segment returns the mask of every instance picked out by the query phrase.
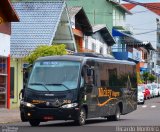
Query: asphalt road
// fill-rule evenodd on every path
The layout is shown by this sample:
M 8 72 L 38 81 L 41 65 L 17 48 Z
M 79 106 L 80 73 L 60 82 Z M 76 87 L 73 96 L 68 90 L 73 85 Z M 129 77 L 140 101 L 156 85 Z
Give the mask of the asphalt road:
M 153 98 L 149 100 L 146 100 L 146 101 L 144 105 L 138 105 L 138 106 L 137 110 L 133 112 L 126 115 L 121 115 L 121 117 L 120 121 L 107 121 L 107 119 L 102 118 L 98 118 L 87 120 L 86 125 L 84 126 L 75 126 L 72 121 L 52 121 L 43 123 L 42 122 L 38 128 L 36 128 L 30 127 L 29 123 L 25 122 L 26 123 L 19 122 L 7 124 L 4 125 L 7 126 L 12 126 L 21 127 L 18 129 L 22 130 L 22 128 L 29 129 L 31 129 L 28 131 L 37 130 L 38 130 L 38 132 L 42 131 L 44 129 L 45 131 L 47 127 L 47 132 L 51 129 L 51 131 L 59 132 L 59 131 L 62 132 L 68 130 L 71 132 L 76 130 L 77 131 L 79 130 L 84 132 L 83 128 L 88 129 L 92 129 L 90 130 L 85 130 L 88 131 L 93 131 L 97 129 L 99 130 L 102 129 L 112 131 L 146 131 L 144 130 L 151 131 L 158 131 L 160 132 L 160 97 L 157 98 Z M 143 125 L 144 129 L 140 127 L 142 127 Z M 97 127 L 92 127 L 92 126 L 96 126 Z M 152 128 L 148 128 L 148 126 L 150 127 Z M 53 130 L 54 127 L 54 131 Z

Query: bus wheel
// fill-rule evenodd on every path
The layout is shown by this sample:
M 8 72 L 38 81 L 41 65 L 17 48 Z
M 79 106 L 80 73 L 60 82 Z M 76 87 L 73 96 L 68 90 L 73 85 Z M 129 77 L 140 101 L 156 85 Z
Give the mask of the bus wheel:
M 20 112 L 21 121 L 23 122 L 27 121 L 23 112 Z
M 80 126 L 85 124 L 86 120 L 86 112 L 84 108 L 81 108 L 80 113 L 79 111 L 79 116 L 77 120 L 75 120 L 75 123 Z
M 29 122 L 31 126 L 39 126 L 40 122 L 39 120 L 30 120 Z
M 115 115 L 109 116 L 106 118 L 110 121 L 118 121 L 120 118 L 120 109 L 118 105 L 116 108 Z

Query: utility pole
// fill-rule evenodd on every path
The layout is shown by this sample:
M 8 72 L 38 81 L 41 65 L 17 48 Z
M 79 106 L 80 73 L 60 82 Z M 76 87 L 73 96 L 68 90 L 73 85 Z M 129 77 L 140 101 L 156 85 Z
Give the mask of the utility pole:
M 157 81 L 159 84 L 159 82 L 160 72 L 159 74 L 160 68 L 159 70 L 160 66 L 160 62 L 159 64 L 160 60 L 159 58 L 160 54 L 160 21 L 157 17 L 156 19 L 157 27 L 157 53 L 158 51 L 156 58 L 157 65 L 158 69 L 158 71 L 157 75 L 158 73 L 157 77 Z
M 94 8 L 93 16 L 94 26 L 95 24 L 95 19 L 96 15 L 95 17 L 96 13 L 95 9 Z

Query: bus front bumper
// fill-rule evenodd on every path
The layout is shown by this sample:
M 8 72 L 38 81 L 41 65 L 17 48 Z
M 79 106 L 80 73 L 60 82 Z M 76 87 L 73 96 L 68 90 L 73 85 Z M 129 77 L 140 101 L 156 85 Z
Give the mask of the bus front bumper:
M 26 121 L 33 120 L 47 121 L 50 120 L 77 120 L 78 118 L 79 112 L 79 108 L 36 108 L 38 107 L 34 108 L 25 108 L 27 107 L 23 108 L 21 106 L 20 110 L 21 112 L 24 116 Z

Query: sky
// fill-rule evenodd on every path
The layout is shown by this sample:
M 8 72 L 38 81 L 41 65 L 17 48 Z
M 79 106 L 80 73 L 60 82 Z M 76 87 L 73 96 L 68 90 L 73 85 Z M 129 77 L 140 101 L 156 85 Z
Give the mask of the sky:
M 154 19 L 151 19 L 148 21 L 147 22 L 143 21 L 138 21 L 142 18 L 139 18 L 135 20 L 131 17 L 133 16 L 130 16 L 130 21 L 128 18 L 128 26 L 129 24 L 132 29 L 133 27 L 133 32 L 134 34 L 138 34 L 140 35 L 134 35 L 134 37 L 140 40 L 152 42 L 151 43 L 154 48 L 156 48 L 156 37 L 154 37 L 154 36 L 156 32 L 156 30 L 153 23 L 157 22 L 155 20 L 157 19 L 152 20 Z M 150 3 L 159 2 L 160 4 L 160 0 L 130 0 L 133 1 L 143 3 Z M 142 9 L 137 7 L 137 9 L 139 9 L 143 14 L 145 14 L 145 16 L 142 17 L 145 18 L 143 19 L 148 20 L 147 17 L 149 16 L 146 16 L 145 12 L 140 10 L 144 10 L 142 7 Z M 150 32 L 150 33 L 143 34 L 139 34 L 139 33 L 143 33 L 144 32 Z M 150 16 L 150 18 L 154 18 L 152 17 Z M 121 0 L 122 3 L 123 0 Z M 152 30 L 154 32 L 151 32 Z M 134 20 L 134 25 L 133 23 Z M 139 16 L 141 17 L 143 16 Z M 132 22 L 132 26 L 131 24 Z M 138 15 L 137 16 L 138 18 Z

